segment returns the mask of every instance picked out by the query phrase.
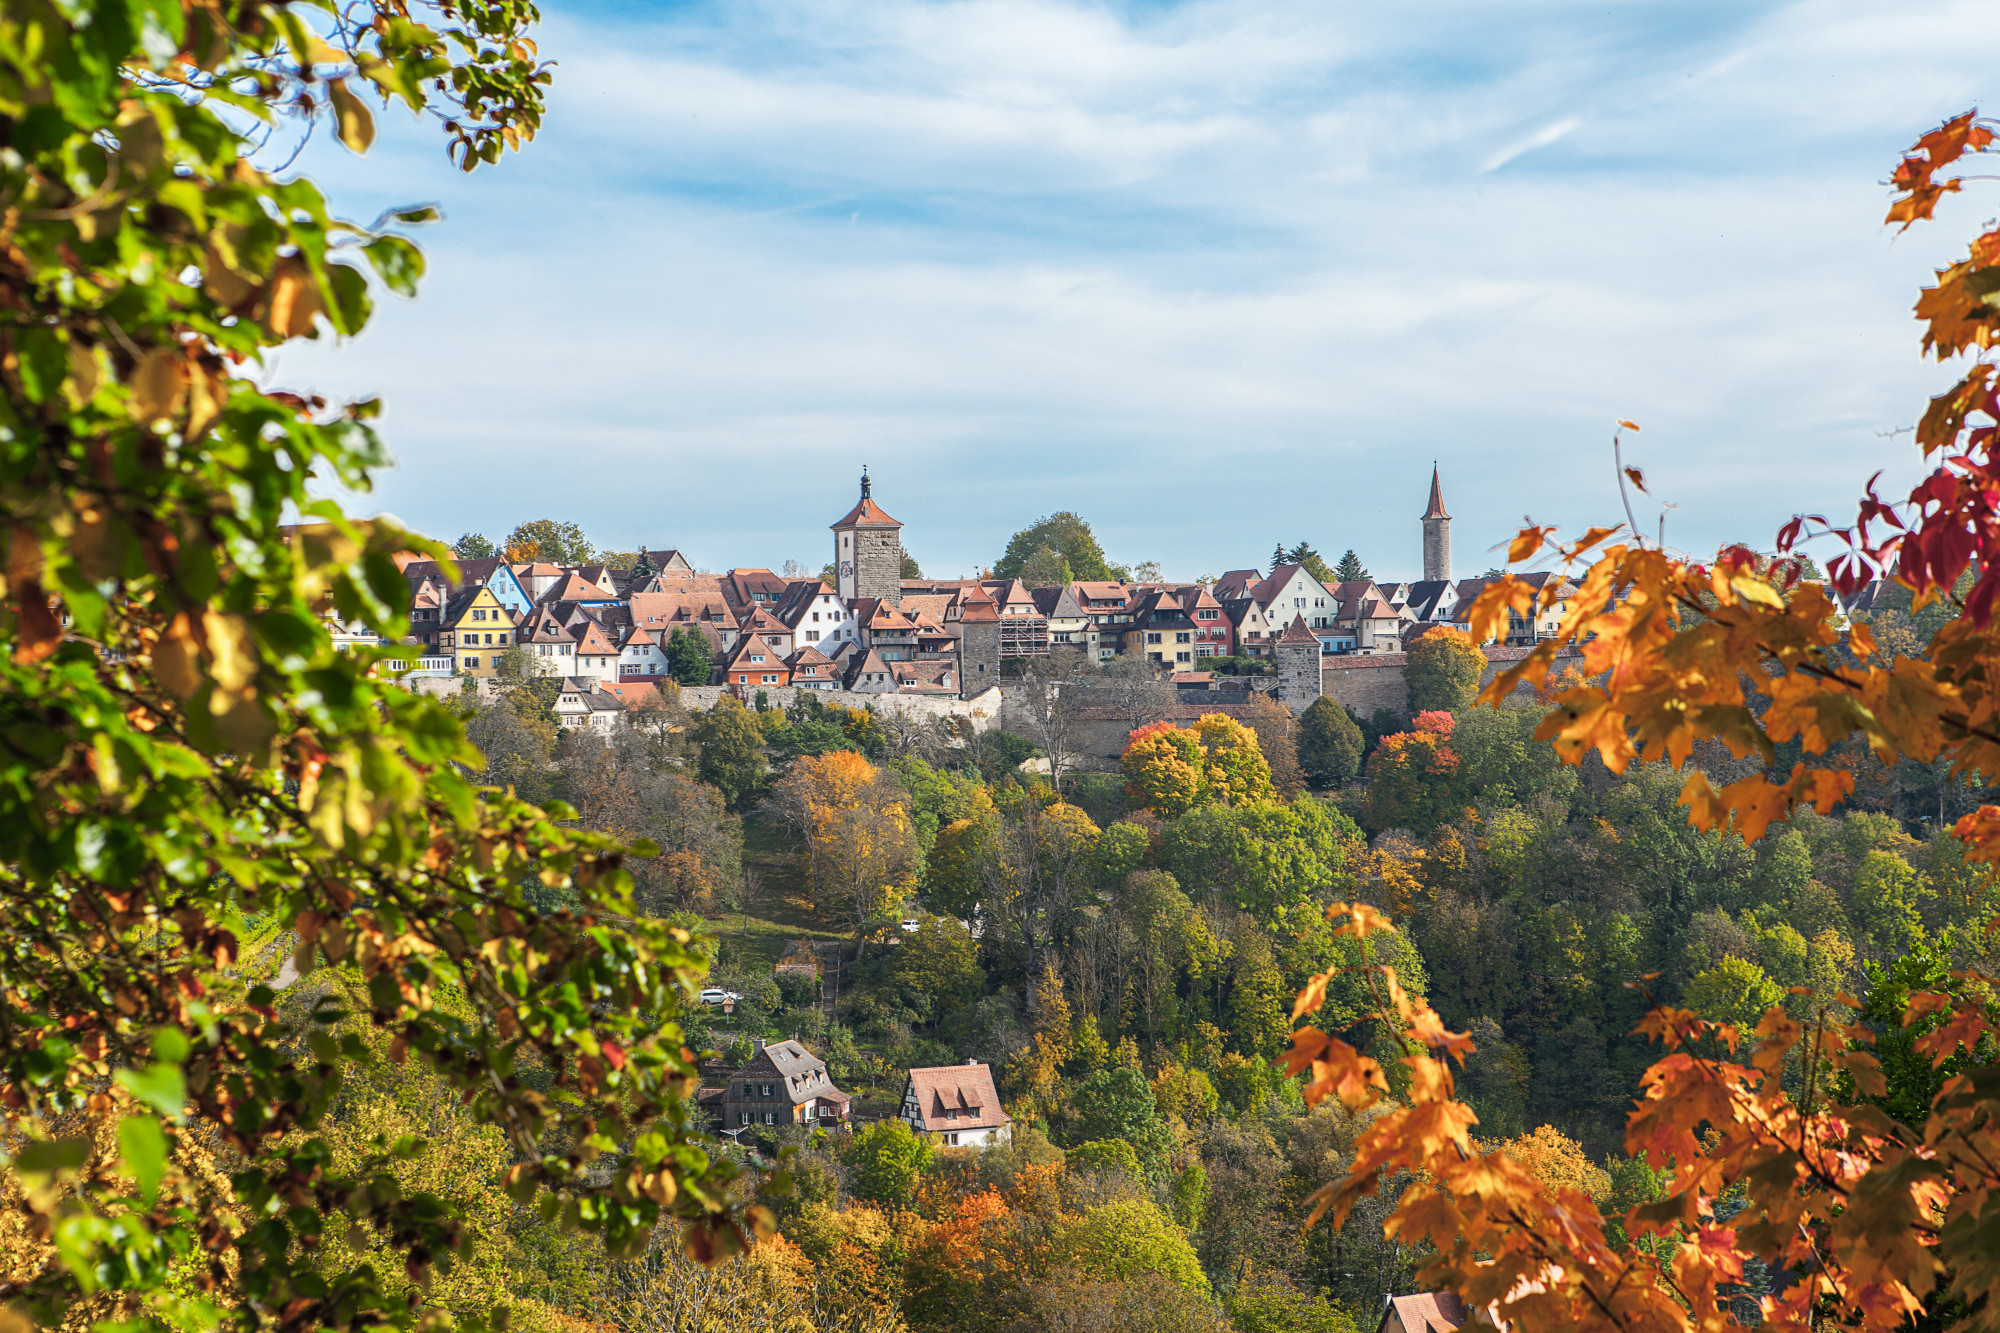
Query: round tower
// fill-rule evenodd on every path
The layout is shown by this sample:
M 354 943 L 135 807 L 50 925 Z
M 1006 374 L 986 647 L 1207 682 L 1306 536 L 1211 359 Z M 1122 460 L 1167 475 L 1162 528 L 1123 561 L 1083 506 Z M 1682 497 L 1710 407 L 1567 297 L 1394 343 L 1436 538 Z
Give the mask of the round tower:
M 1443 505 L 1439 472 L 1435 463 L 1428 507 L 1422 518 L 1423 532 L 1423 578 L 1427 581 L 1449 581 L 1451 577 L 1450 518 Z

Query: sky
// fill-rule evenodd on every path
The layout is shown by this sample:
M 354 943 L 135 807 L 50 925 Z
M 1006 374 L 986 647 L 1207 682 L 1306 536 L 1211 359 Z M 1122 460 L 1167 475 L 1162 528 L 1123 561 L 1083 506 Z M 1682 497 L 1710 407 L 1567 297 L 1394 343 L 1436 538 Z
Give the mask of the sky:
M 680 547 L 702 569 L 824 563 L 863 464 L 927 575 L 969 575 L 996 560 L 1014 531 L 1055 510 L 1081 512 L 1112 558 L 1188 579 L 1267 563 L 1276 542 L 1357 553 L 1378 580 L 1421 576 L 1420 524 L 1434 461 L 1441 470 L 1458 575 L 1482 572 L 1525 518 L 1574 530 L 1622 515 L 1610 447 L 1616 418 L 1642 425 L 1625 449 L 1668 512 L 1668 544 L 1702 555 L 1734 539 L 1762 546 L 1794 512 L 1848 513 L 1870 473 L 1885 468 L 1884 492 L 1918 475 L 1907 429 L 1954 372 L 1919 360 L 1915 292 L 1999 208 L 1979 184 L 1908 234 L 1882 227 L 1888 173 L 1906 145 L 1942 119 L 1996 98 L 2000 15 L 1987 3 L 1701 0 L 1079 3 L 1056 0 L 791 0 L 629 5 L 554 0 L 536 36 L 555 73 L 544 132 L 520 154 L 466 176 L 447 165 L 436 124 L 384 113 L 376 148 L 359 160 L 322 135 L 298 159 L 347 217 L 434 200 L 446 221 L 420 234 L 431 272 L 415 302 L 388 297 L 361 338 L 286 348 L 268 374 L 288 388 L 386 400 L 381 425 L 397 464 L 353 503 L 447 540 L 540 517 L 577 521 L 602 549 Z M 1635 495 L 1649 533 L 1662 511 Z

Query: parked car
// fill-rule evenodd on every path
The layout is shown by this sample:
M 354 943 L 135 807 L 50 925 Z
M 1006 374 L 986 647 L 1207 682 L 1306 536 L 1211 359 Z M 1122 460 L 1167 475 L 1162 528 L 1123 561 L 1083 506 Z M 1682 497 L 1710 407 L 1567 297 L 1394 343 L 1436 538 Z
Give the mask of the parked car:
M 701 1004 L 709 1006 L 721 1006 L 729 1002 L 739 1002 L 742 997 L 739 993 L 715 987 L 702 989 L 698 997 Z
M 920 928 L 920 920 L 916 918 L 907 918 L 900 922 L 900 930 L 906 933 L 916 933 Z

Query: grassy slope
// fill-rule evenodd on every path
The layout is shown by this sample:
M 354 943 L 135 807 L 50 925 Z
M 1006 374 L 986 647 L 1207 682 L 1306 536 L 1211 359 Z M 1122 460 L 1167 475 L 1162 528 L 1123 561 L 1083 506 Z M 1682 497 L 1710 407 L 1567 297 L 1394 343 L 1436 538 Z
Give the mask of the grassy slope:
M 754 876 L 760 889 L 747 915 L 732 913 L 709 918 L 716 933 L 728 941 L 737 963 L 731 968 L 747 975 L 768 975 L 789 940 L 804 938 L 841 938 L 813 913 L 805 894 L 794 840 L 782 822 L 766 814 L 754 812 L 745 818 L 743 864 L 746 877 Z

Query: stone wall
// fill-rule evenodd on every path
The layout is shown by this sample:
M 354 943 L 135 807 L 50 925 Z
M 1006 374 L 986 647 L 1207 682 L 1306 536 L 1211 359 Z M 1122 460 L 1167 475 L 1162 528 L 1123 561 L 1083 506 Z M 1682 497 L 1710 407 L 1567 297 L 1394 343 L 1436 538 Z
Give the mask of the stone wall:
M 882 598 L 899 607 L 901 600 L 902 553 L 898 528 L 864 527 L 855 529 L 855 564 L 856 596 L 863 598 Z
M 1002 704 L 1000 690 L 996 685 L 965 700 L 934 696 L 846 691 L 808 691 L 824 702 L 852 708 L 872 708 L 879 713 L 892 713 L 923 720 L 941 717 L 961 717 L 971 720 L 975 730 L 984 731 L 997 726 Z M 713 706 L 727 690 L 719 686 L 681 687 L 682 706 L 700 712 Z M 803 691 L 790 687 L 762 687 L 772 708 L 789 707 Z M 753 704 L 757 688 L 746 691 Z
M 951 716 L 970 719 L 975 729 L 984 732 L 1000 724 L 1001 692 L 995 685 L 965 700 L 934 696 L 832 691 L 811 691 L 822 701 L 853 708 L 873 707 L 878 713 L 895 713 L 921 719 Z M 405 682 L 414 693 L 459 698 L 465 679 L 475 679 L 481 703 L 497 698 L 500 683 L 494 678 L 452 677 L 418 677 Z M 712 707 L 727 690 L 720 686 L 681 687 L 681 703 L 690 710 L 702 711 Z M 770 705 L 775 708 L 788 707 L 802 691 L 792 687 L 763 687 Z
M 1321 691 L 1363 717 L 1370 716 L 1378 707 L 1400 712 L 1408 709 L 1408 695 L 1404 677 L 1407 655 L 1398 653 L 1371 656 L 1351 655 L 1321 658 Z M 1481 680 L 1482 689 L 1501 673 L 1529 655 L 1529 648 L 1488 646 L 1482 650 L 1489 661 Z M 1581 661 L 1581 653 L 1571 652 L 1558 656 L 1555 673 Z M 1529 697 L 1534 692 L 1525 685 L 1517 688 L 1516 697 Z

